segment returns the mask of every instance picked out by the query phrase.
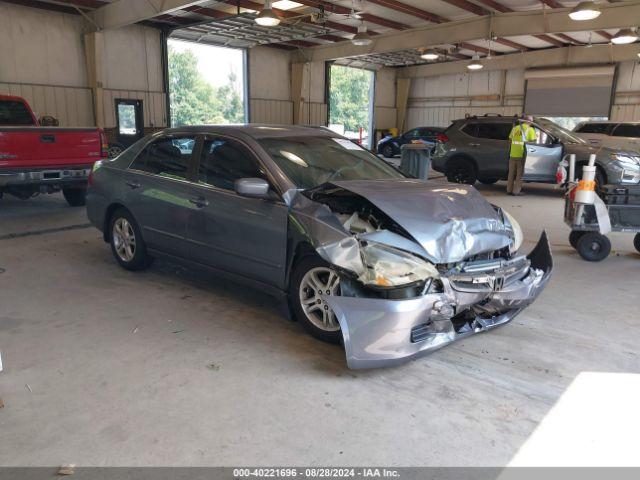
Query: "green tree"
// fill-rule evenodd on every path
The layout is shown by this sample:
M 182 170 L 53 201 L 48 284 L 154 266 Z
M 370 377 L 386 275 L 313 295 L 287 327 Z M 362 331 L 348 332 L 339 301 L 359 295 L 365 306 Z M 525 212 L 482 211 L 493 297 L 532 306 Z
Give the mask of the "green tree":
M 198 58 L 190 51 L 179 52 L 169 46 L 168 56 L 171 121 L 172 126 L 203 124 L 241 123 L 244 119 L 244 113 L 242 100 L 235 85 L 238 79 L 233 72 L 229 74 L 228 84 L 217 88 L 207 83 L 198 69 Z
M 370 88 L 372 81 L 372 73 L 366 70 L 333 65 L 331 69 L 330 110 L 330 124 L 344 124 L 345 130 L 355 132 L 360 127 L 368 130 L 369 118 Z

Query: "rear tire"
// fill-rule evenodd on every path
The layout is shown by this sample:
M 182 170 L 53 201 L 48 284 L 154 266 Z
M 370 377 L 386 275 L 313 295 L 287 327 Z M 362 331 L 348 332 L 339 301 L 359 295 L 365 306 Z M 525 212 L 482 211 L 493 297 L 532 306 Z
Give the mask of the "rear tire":
M 71 188 L 73 187 L 63 188 L 62 191 L 63 195 L 68 204 L 73 207 L 84 206 L 86 203 L 86 197 L 87 191 L 86 187 L 79 187 Z
M 445 172 L 448 182 L 472 185 L 477 181 L 477 175 L 475 167 L 472 161 L 462 158 L 453 158 L 448 163 Z
M 394 150 L 392 146 L 390 145 L 385 145 L 382 150 L 382 155 L 386 158 L 393 158 L 394 156 Z
M 577 249 L 578 242 L 586 232 L 582 231 L 571 231 L 570 235 L 569 236 L 569 242 L 571 246 L 575 249 Z
M 107 150 L 107 154 L 108 158 L 114 158 L 116 157 L 125 150 L 125 148 L 122 144 L 116 143 L 110 143 L 108 146 Z
M 137 223 L 129 211 L 125 209 L 121 208 L 114 212 L 109 221 L 109 240 L 114 257 L 119 264 L 124 268 L 131 271 L 136 271 L 145 269 L 151 264 L 152 260 L 147 253 L 146 245 L 142 237 L 140 229 Z
M 611 250 L 611 243 L 607 237 L 596 232 L 587 232 L 577 241 L 577 250 L 581 257 L 587 261 L 596 262 L 604 260 L 609 254 Z
M 339 344 L 342 340 L 342 334 L 337 319 L 329 307 L 319 297 L 320 292 L 324 294 L 331 290 L 330 295 L 340 295 L 339 279 L 330 275 L 337 275 L 326 262 L 314 255 L 302 258 L 293 268 L 289 289 L 290 306 L 294 317 L 312 337 L 328 343 Z M 308 282 L 313 276 L 316 281 Z M 334 284 L 330 281 L 334 278 Z M 316 284 L 316 288 L 310 287 Z M 324 319 L 328 321 L 323 324 Z

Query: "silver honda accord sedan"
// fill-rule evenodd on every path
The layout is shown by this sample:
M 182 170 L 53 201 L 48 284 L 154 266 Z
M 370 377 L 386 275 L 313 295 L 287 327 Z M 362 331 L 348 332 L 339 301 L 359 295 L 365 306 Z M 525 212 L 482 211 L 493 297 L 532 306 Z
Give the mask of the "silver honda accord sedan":
M 312 336 L 324 341 L 343 344 L 350 368 L 380 367 L 398 363 L 474 333 L 481 332 L 510 321 L 539 295 L 551 276 L 552 258 L 545 233 L 529 255 L 518 253 L 523 237 L 517 221 L 505 211 L 488 203 L 473 187 L 411 179 L 349 140 L 321 127 L 254 125 L 237 126 L 205 126 L 168 129 L 143 138 L 114 159 L 97 163 L 90 177 L 87 198 L 87 216 L 109 242 L 116 261 L 127 270 L 138 270 L 148 267 L 154 257 L 166 257 L 191 266 L 203 268 L 266 291 L 287 302 L 292 315 Z

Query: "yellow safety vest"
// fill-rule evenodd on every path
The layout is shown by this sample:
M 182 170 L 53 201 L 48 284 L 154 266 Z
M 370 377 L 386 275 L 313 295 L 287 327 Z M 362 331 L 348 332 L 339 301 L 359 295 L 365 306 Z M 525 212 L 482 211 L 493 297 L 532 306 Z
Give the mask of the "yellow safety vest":
M 524 123 L 524 130 L 521 124 L 517 124 L 512 129 L 509 138 L 511 142 L 510 153 L 510 157 L 515 158 L 524 158 L 525 149 L 525 142 L 535 141 L 536 135 L 534 128 Z

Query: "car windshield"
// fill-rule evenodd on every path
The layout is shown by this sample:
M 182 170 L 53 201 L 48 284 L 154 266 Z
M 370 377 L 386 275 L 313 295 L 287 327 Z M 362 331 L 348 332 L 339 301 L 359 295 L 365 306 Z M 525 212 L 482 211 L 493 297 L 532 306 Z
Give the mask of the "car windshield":
M 535 120 L 540 126 L 563 143 L 588 144 L 588 142 L 581 138 L 580 138 L 570 131 L 547 119 L 539 118 Z
M 332 180 L 372 180 L 405 178 L 400 172 L 363 148 L 347 139 L 318 136 L 312 137 L 267 138 L 258 140 L 261 145 L 270 155 L 279 167 L 297 187 L 305 189 L 312 188 Z

